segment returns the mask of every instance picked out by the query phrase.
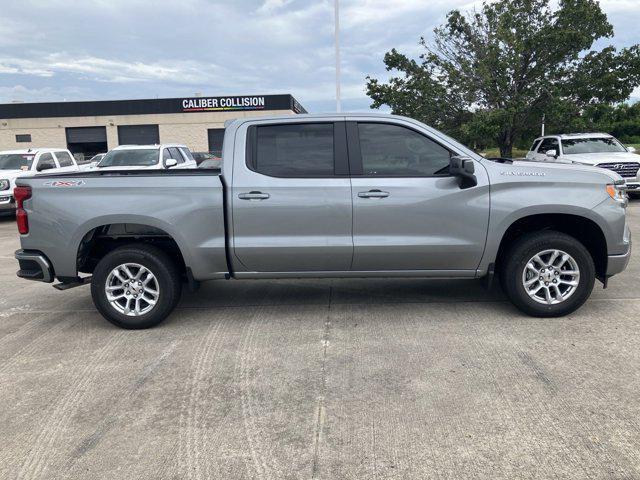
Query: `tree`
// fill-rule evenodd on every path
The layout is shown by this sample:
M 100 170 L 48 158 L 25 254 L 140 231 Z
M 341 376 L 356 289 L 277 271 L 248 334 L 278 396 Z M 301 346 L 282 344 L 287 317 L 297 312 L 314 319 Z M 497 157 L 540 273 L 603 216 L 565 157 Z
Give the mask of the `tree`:
M 367 76 L 367 93 L 373 100 L 372 109 L 387 105 L 396 113 L 417 118 L 469 143 L 499 145 L 501 156 L 511 156 L 514 143 L 530 133 L 533 125 L 537 126 L 543 113 L 557 123 L 579 116 L 590 106 L 625 101 L 640 82 L 640 45 L 618 50 L 610 46 L 598 51 L 588 51 L 596 40 L 613 36 L 613 30 L 597 0 L 500 0 L 484 3 L 479 11 L 463 12 L 455 9 L 449 13 L 445 24 L 435 29 L 433 41 L 419 40 L 425 51 L 417 60 L 411 59 L 394 49 L 384 55 L 386 70 L 401 73 L 385 83 Z

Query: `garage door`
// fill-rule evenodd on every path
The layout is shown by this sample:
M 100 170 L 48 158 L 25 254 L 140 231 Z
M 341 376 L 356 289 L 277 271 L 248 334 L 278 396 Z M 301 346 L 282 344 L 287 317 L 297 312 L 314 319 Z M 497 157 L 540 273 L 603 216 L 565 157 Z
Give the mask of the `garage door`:
M 129 125 L 125 126 L 118 126 L 118 137 L 119 145 L 133 145 L 156 144 L 160 144 L 158 125 Z
M 66 128 L 67 144 L 88 143 L 98 143 L 107 142 L 106 127 L 76 127 L 72 128 Z

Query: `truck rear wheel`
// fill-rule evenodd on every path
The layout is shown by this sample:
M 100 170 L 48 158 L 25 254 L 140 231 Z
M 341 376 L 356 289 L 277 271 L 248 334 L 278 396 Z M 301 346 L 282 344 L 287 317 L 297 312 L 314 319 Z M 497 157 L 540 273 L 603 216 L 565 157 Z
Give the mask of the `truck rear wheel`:
M 92 299 L 99 312 L 110 322 L 122 328 L 131 329 L 143 329 L 158 325 L 169 315 L 179 301 L 181 293 L 181 281 L 179 272 L 175 264 L 162 250 L 150 245 L 136 244 L 119 247 L 102 258 L 94 270 L 91 285 Z
M 595 279 L 595 268 L 593 260 L 587 249 L 576 239 L 563 233 L 552 231 L 544 231 L 525 235 L 517 240 L 506 253 L 501 274 L 501 281 L 503 289 L 513 304 L 523 312 L 536 317 L 554 317 L 566 315 L 578 309 L 589 297 L 593 288 Z

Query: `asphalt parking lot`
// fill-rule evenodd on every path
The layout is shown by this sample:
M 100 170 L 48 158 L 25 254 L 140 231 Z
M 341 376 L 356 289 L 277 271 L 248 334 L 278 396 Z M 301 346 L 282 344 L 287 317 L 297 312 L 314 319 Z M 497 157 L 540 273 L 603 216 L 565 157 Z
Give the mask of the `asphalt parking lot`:
M 561 319 L 534 319 L 523 316 L 507 303 L 499 290 L 485 292 L 478 281 L 372 280 L 220 281 L 207 284 L 197 293 L 185 294 L 179 307 L 161 327 L 145 331 L 121 331 L 105 321 L 94 310 L 87 286 L 60 293 L 48 285 L 16 279 L 13 252 L 19 245 L 14 221 L 0 218 L 0 478 L 278 479 L 289 478 L 358 479 L 374 478 L 421 479 L 521 478 L 640 479 L 640 255 L 637 248 L 627 271 L 612 280 L 606 291 L 598 284 L 590 301 L 577 313 Z M 635 238 L 640 238 L 640 202 L 630 207 Z

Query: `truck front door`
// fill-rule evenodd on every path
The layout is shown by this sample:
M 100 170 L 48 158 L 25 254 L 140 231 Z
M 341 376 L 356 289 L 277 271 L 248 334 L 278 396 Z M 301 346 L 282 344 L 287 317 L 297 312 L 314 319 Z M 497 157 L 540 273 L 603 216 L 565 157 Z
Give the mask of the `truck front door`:
M 487 173 L 479 162 L 474 162 L 478 185 L 461 190 L 457 178 L 449 176 L 448 169 L 452 152 L 435 138 L 409 124 L 365 121 L 347 123 L 351 167 L 354 216 L 354 254 L 352 271 L 430 271 L 435 275 L 452 271 L 457 275 L 474 275 L 483 254 L 487 233 L 489 214 L 489 186 Z
M 353 253 L 351 188 L 348 173 L 345 122 L 315 121 L 304 123 L 291 122 L 267 123 L 249 126 L 245 135 L 236 135 L 236 149 L 242 153 L 234 155 L 233 178 L 231 184 L 233 238 L 233 253 L 248 272 L 347 271 L 350 267 Z

